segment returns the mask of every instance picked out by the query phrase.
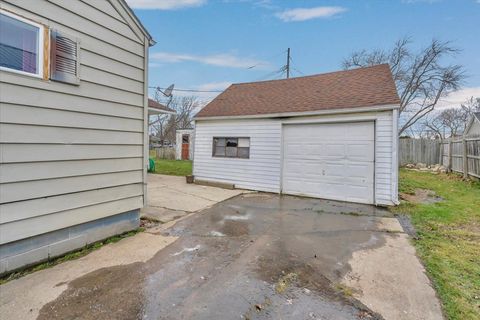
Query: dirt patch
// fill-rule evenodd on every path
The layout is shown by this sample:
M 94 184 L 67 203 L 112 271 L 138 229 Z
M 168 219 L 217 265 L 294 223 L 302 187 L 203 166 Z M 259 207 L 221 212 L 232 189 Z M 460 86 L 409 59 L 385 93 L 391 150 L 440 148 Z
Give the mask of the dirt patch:
M 63 319 L 109 320 L 110 319 L 136 319 L 141 318 L 143 307 L 142 303 L 143 299 L 142 291 L 145 274 L 143 267 L 144 263 L 139 262 L 131 264 L 100 269 L 74 280 L 69 283 L 68 289 L 63 292 L 57 299 L 45 305 L 40 311 L 38 320 Z
M 156 219 L 155 219 L 148 217 L 142 217 L 140 220 L 140 227 L 143 228 L 148 229 L 156 227 L 163 223 L 162 222 Z
M 248 223 L 244 221 L 226 220 L 225 220 L 223 225 L 221 229 L 221 233 L 228 236 L 240 236 L 248 234 L 249 230 Z
M 437 196 L 435 192 L 431 190 L 425 189 L 415 189 L 415 190 L 414 194 L 402 193 L 400 193 L 400 198 L 409 202 L 419 204 L 430 204 L 440 202 L 444 199 L 438 196 Z

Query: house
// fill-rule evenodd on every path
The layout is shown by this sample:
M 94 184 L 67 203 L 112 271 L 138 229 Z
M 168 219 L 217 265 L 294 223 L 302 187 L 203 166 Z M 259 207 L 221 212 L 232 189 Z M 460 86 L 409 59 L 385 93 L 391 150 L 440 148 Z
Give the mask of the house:
M 468 123 L 464 132 L 464 135 L 468 137 L 475 136 L 480 136 L 480 112 L 476 112 L 475 114 L 474 112 Z
M 228 88 L 197 114 L 195 118 L 195 146 L 193 171 L 196 181 L 226 184 L 239 188 L 378 205 L 397 205 L 398 166 L 397 162 L 399 97 L 388 65 L 384 64 L 370 67 L 281 80 L 234 84 Z
M 194 140 L 194 129 L 176 129 L 176 160 L 193 160 Z
M 148 99 L 148 115 L 150 116 L 154 115 L 167 114 L 174 114 L 176 113 L 175 110 L 171 109 L 156 101 L 152 99 Z
M 147 121 L 149 112 L 147 89 L 148 50 L 154 41 L 128 6 L 124 0 L 86 1 L 2 0 L 0 14 L 0 162 L 0 273 L 15 269 L 56 256 L 112 235 L 137 228 L 139 224 L 139 210 L 146 202 L 146 170 L 148 162 L 148 148 Z

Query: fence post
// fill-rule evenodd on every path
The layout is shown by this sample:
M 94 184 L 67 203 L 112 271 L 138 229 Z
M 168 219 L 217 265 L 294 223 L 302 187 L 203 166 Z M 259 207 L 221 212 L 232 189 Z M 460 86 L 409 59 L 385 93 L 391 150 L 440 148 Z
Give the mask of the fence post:
M 466 179 L 468 178 L 468 167 L 467 148 L 467 143 L 465 137 L 466 136 L 463 136 L 462 143 L 463 165 L 463 178 Z
M 443 141 L 444 140 L 440 139 L 439 146 L 439 165 L 443 165 L 443 158 L 444 146 Z
M 453 163 L 453 155 L 452 157 L 453 149 L 453 143 L 451 138 L 448 143 L 449 146 L 448 151 L 448 170 L 446 171 L 451 172 L 453 167 L 452 161 Z

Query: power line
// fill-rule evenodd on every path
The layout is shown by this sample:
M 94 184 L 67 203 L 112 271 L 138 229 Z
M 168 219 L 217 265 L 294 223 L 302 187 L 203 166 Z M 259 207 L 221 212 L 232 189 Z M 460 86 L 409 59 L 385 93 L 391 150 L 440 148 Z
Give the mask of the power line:
M 269 59 L 275 58 L 279 56 L 284 54 L 286 52 L 285 50 L 281 52 L 273 55 L 268 56 L 265 58 L 263 59 L 271 60 Z M 263 65 L 267 65 L 269 64 L 265 62 L 261 62 L 259 63 L 248 67 L 245 69 L 252 69 L 258 66 Z
M 304 75 L 304 73 L 290 65 L 293 61 L 290 54 L 290 47 L 288 49 L 276 54 L 267 57 L 268 59 L 272 58 L 277 57 L 286 53 L 287 53 L 287 63 L 280 68 L 261 77 L 255 80 L 256 81 L 266 80 L 266 79 L 271 77 L 278 78 L 278 75 L 282 75 L 286 73 L 286 77 L 289 78 L 291 70 L 292 69 L 301 74 Z M 221 93 L 225 90 L 203 90 L 197 89 L 173 88 L 173 91 L 183 92 L 206 93 Z M 252 66 L 245 68 L 249 70 L 266 63 L 261 62 Z M 149 86 L 149 88 L 153 89 L 157 89 L 164 90 L 168 88 L 157 86 Z
M 256 79 L 255 81 L 257 81 L 266 80 L 266 79 L 274 76 L 279 74 L 283 74 L 285 71 L 285 66 L 282 66 L 282 67 L 261 77 Z
M 187 92 L 191 92 L 208 93 L 220 93 L 224 91 L 225 90 L 206 90 L 188 89 L 180 89 L 174 88 L 173 91 Z M 167 89 L 162 87 L 156 86 L 149 86 L 149 88 L 156 89 L 158 88 L 162 90 Z

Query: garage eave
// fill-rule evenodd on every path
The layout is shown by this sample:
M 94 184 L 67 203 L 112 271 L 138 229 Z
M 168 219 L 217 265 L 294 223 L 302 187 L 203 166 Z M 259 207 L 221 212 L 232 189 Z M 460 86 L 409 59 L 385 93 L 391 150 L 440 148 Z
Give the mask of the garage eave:
M 267 114 L 245 115 L 221 116 L 198 117 L 194 117 L 194 120 L 198 121 L 215 120 L 248 119 L 271 118 L 283 118 L 292 117 L 311 116 L 322 115 L 345 114 L 351 113 L 372 112 L 387 111 L 392 110 L 399 109 L 400 106 L 395 104 L 396 105 L 386 105 L 362 107 L 349 108 L 333 109 L 328 109 L 312 111 L 304 112 L 273 113 Z

